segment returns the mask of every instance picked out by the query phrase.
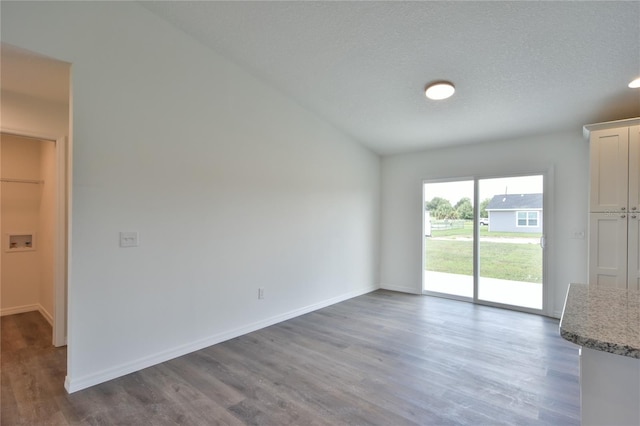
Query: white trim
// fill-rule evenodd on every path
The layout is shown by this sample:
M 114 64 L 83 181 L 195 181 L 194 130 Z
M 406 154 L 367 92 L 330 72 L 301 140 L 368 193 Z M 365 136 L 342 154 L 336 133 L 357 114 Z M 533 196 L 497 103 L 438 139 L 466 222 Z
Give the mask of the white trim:
M 41 307 L 39 304 L 28 304 L 30 305 L 25 305 L 6 308 L 0 309 L 0 316 L 5 316 L 23 313 L 35 311 L 39 311 Z
M 621 127 L 628 127 L 640 124 L 640 117 L 632 118 L 613 121 L 598 123 L 590 124 L 583 126 L 583 135 L 588 142 L 589 138 L 590 132 L 600 130 Z
M 40 304 L 38 304 L 38 310 L 42 316 L 46 319 L 49 324 L 53 327 L 53 316 Z
M 53 321 L 56 325 L 53 329 L 53 345 L 57 347 L 66 345 L 67 339 L 67 263 L 68 252 L 67 248 L 68 232 L 68 218 L 67 213 L 69 206 L 67 168 L 68 145 L 66 136 L 56 139 L 56 193 L 54 247 L 54 296 Z
M 66 376 L 64 385 L 67 392 L 72 393 L 155 365 L 187 354 L 258 330 L 346 300 L 377 290 L 377 286 L 373 286 L 354 291 L 285 313 L 278 315 L 224 332 L 219 333 L 197 341 L 179 346 L 114 367 L 76 378 Z
M 555 249 L 555 240 L 556 236 L 555 223 L 555 167 L 552 163 L 543 174 L 543 200 L 542 227 L 544 242 L 543 253 L 543 314 L 549 316 L 553 308 L 554 315 L 556 311 L 554 294 L 557 290 L 557 283 L 551 282 L 551 278 L 556 276 L 556 267 L 555 260 L 556 256 Z M 557 318 L 561 318 L 558 314 Z
M 7 308 L 1 309 L 0 312 L 0 316 L 6 316 L 24 313 L 38 311 L 51 326 L 53 326 L 53 318 L 49 312 L 40 304 L 32 304 L 28 305 L 25 305 Z

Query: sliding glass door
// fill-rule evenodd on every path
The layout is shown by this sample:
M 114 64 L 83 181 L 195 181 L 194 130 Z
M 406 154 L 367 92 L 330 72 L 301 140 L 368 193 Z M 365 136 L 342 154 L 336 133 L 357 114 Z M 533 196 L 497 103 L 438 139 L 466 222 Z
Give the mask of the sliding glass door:
M 472 298 L 474 294 L 474 250 L 473 237 L 475 228 L 473 219 L 474 181 L 469 179 L 464 181 L 424 183 L 424 189 L 425 257 L 423 287 L 427 291 L 468 298 Z
M 424 248 L 423 289 L 426 293 L 490 304 L 506 305 L 525 310 L 543 310 L 544 208 L 543 175 L 531 175 L 485 179 L 472 179 L 444 182 L 425 182 L 423 188 L 424 210 Z
M 543 175 L 486 179 L 479 180 L 479 193 L 483 209 L 482 214 L 487 217 L 487 224 L 482 227 L 479 244 L 478 300 L 533 309 L 542 309 L 543 295 L 542 287 L 543 277 Z

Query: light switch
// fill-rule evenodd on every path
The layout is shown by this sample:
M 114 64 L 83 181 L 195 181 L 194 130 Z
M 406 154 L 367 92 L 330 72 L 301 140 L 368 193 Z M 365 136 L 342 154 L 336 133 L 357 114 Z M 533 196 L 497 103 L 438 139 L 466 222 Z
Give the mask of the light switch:
M 138 236 L 138 232 L 120 232 L 120 247 L 136 247 L 139 245 Z

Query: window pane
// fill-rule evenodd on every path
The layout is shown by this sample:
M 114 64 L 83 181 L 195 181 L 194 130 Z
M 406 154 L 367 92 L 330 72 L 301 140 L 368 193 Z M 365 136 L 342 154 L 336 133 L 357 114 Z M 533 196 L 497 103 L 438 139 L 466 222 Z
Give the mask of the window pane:
M 480 205 L 484 202 L 490 226 L 479 229 L 477 298 L 480 300 L 537 309 L 542 309 L 543 250 L 538 243 L 541 235 L 539 227 L 543 225 L 542 216 L 543 177 L 538 175 L 506 178 L 486 179 L 480 180 L 478 185 Z
M 474 294 L 473 269 L 474 265 L 473 256 L 474 216 L 473 204 L 474 194 L 474 181 L 453 181 L 451 182 L 433 182 L 424 184 L 424 202 L 425 258 L 423 278 L 423 289 L 428 291 L 471 298 Z

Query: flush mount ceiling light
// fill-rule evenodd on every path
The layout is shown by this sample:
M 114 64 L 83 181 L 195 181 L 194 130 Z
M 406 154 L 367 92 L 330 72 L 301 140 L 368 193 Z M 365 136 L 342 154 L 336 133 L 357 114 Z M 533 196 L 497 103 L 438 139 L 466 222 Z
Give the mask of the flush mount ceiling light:
M 427 98 L 434 100 L 441 100 L 446 99 L 453 95 L 455 91 L 455 88 L 453 84 L 447 81 L 440 81 L 429 84 L 426 88 L 425 93 Z
M 639 77 L 629 83 L 628 87 L 631 88 L 640 88 L 640 77 Z

